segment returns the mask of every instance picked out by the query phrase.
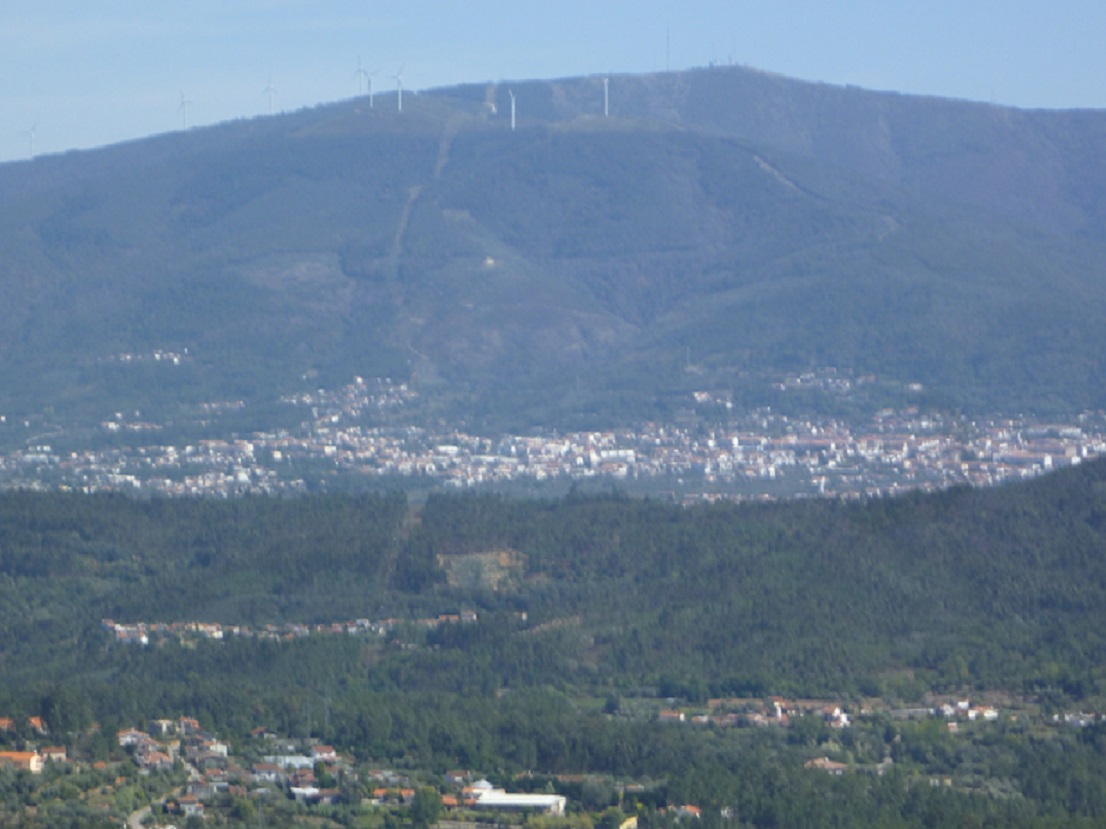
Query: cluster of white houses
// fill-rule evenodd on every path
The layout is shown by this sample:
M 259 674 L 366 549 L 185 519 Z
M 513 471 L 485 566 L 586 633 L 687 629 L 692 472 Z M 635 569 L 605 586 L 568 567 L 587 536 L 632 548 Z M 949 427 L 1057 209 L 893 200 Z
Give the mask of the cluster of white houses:
M 411 619 L 388 618 L 379 620 L 359 619 L 321 624 L 308 624 L 293 622 L 278 624 L 268 624 L 255 628 L 248 626 L 194 621 L 172 622 L 148 622 L 118 623 L 111 619 L 102 619 L 101 626 L 113 635 L 115 641 L 124 644 L 149 645 L 152 639 L 176 638 L 181 640 L 192 639 L 222 640 L 231 636 L 285 641 L 315 634 L 330 635 L 373 635 L 382 636 L 407 624 L 416 628 L 430 629 L 443 625 L 475 622 L 479 619 L 475 611 L 442 613 L 434 617 Z

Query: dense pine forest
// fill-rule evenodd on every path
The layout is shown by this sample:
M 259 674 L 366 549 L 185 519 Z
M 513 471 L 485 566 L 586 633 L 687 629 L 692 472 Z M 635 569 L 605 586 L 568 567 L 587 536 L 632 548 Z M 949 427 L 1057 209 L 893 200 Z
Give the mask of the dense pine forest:
M 1100 709 L 1106 690 L 1106 463 L 1095 462 L 1025 484 L 989 490 L 960 489 L 857 503 L 816 500 L 769 504 L 681 506 L 612 494 L 538 501 L 481 495 L 436 496 L 419 505 L 394 495 L 180 500 L 11 492 L 0 497 L 0 714 L 43 717 L 52 735 L 91 759 L 113 757 L 112 733 L 159 716 L 190 715 L 239 741 L 258 728 L 329 742 L 362 762 L 394 763 L 436 774 L 457 766 L 558 785 L 552 775 L 596 774 L 655 783 L 633 803 L 658 826 L 674 817 L 654 811 L 666 803 L 698 802 L 716 822 L 736 808 L 745 826 L 894 826 L 1095 824 L 1106 812 L 1106 729 L 1092 720 L 1082 729 L 1045 727 L 1067 711 Z M 719 699 L 780 697 L 835 699 L 865 718 L 843 731 L 804 716 L 784 729 L 688 727 L 658 723 L 658 708 L 714 711 Z M 952 737 L 941 722 L 898 720 L 889 713 L 937 696 L 996 696 L 1017 702 L 1021 713 L 966 736 Z M 890 773 L 828 776 L 803 766 L 824 753 Z M 104 622 L 145 625 L 148 643 L 121 642 Z M 222 639 L 190 636 L 181 623 L 220 623 Z M 360 619 L 373 623 L 362 636 L 342 626 Z M 306 634 L 261 636 L 291 625 Z M 927 781 L 947 778 L 956 784 L 932 789 Z

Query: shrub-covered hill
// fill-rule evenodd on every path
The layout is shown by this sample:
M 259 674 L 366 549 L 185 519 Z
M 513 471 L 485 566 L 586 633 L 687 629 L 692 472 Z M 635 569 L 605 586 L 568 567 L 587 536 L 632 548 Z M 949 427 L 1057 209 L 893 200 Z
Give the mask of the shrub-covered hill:
M 97 683 L 122 659 L 140 675 L 173 649 L 156 658 L 113 646 L 99 621 L 214 621 L 237 624 L 424 617 L 461 609 L 476 610 L 481 622 L 440 628 L 417 650 L 397 650 L 344 636 L 309 658 L 310 649 L 234 642 L 183 658 L 202 674 L 205 659 L 242 665 L 217 683 L 294 682 L 313 670 L 367 687 L 480 692 L 547 684 L 589 687 L 659 687 L 682 694 L 884 691 L 909 695 L 934 687 L 981 686 L 1054 690 L 1078 697 L 1103 693 L 1106 646 L 1106 462 L 1095 462 L 1032 482 L 990 490 L 965 489 L 857 504 L 817 501 L 767 505 L 678 506 L 611 496 L 539 502 L 486 497 L 436 497 L 412 510 L 401 496 L 199 501 L 18 493 L 0 496 L 0 598 L 4 672 L 14 683 L 86 676 Z
M 762 401 L 767 378 L 813 365 L 876 375 L 892 384 L 920 382 L 946 403 L 970 409 L 1076 410 L 1103 405 L 1106 293 L 1102 288 L 1106 117 L 1099 113 L 1032 112 L 802 83 L 745 69 L 731 68 L 611 79 L 612 117 L 602 118 L 599 78 L 515 84 L 519 128 L 509 129 L 506 85 L 456 87 L 413 96 L 400 114 L 382 97 L 371 111 L 363 99 L 0 167 L 0 289 L 6 313 L 0 332 L 0 412 L 98 421 L 116 411 L 138 408 L 150 417 L 173 412 L 179 403 L 235 398 L 261 404 L 293 389 L 345 383 L 354 375 L 408 378 L 436 402 L 436 413 L 504 424 L 606 422 L 663 415 L 695 388 L 730 389 L 741 406 Z M 159 349 L 187 355 L 179 364 L 120 360 Z

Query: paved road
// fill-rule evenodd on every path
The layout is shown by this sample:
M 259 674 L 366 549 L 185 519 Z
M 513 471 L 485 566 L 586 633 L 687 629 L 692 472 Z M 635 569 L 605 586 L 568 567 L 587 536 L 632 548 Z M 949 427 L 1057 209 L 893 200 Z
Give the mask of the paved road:
M 127 820 L 128 829 L 144 829 L 142 822 L 151 812 L 151 807 L 148 805 L 130 814 Z M 159 802 L 174 796 L 181 796 L 185 789 L 181 787 L 172 790 L 161 797 Z M 190 769 L 191 773 L 196 770 Z
M 127 826 L 131 829 L 142 829 L 142 822 L 151 811 L 150 807 L 146 806 L 132 813 L 127 820 Z

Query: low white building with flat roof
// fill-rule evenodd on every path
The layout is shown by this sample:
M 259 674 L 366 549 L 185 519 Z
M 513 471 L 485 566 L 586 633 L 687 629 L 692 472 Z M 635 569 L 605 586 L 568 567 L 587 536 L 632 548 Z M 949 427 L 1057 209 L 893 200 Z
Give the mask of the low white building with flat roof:
M 564 815 L 566 799 L 563 795 L 545 794 L 509 793 L 501 789 L 484 789 L 476 795 L 474 808 L 482 810 L 497 811 L 520 811 L 539 812 L 552 815 Z

